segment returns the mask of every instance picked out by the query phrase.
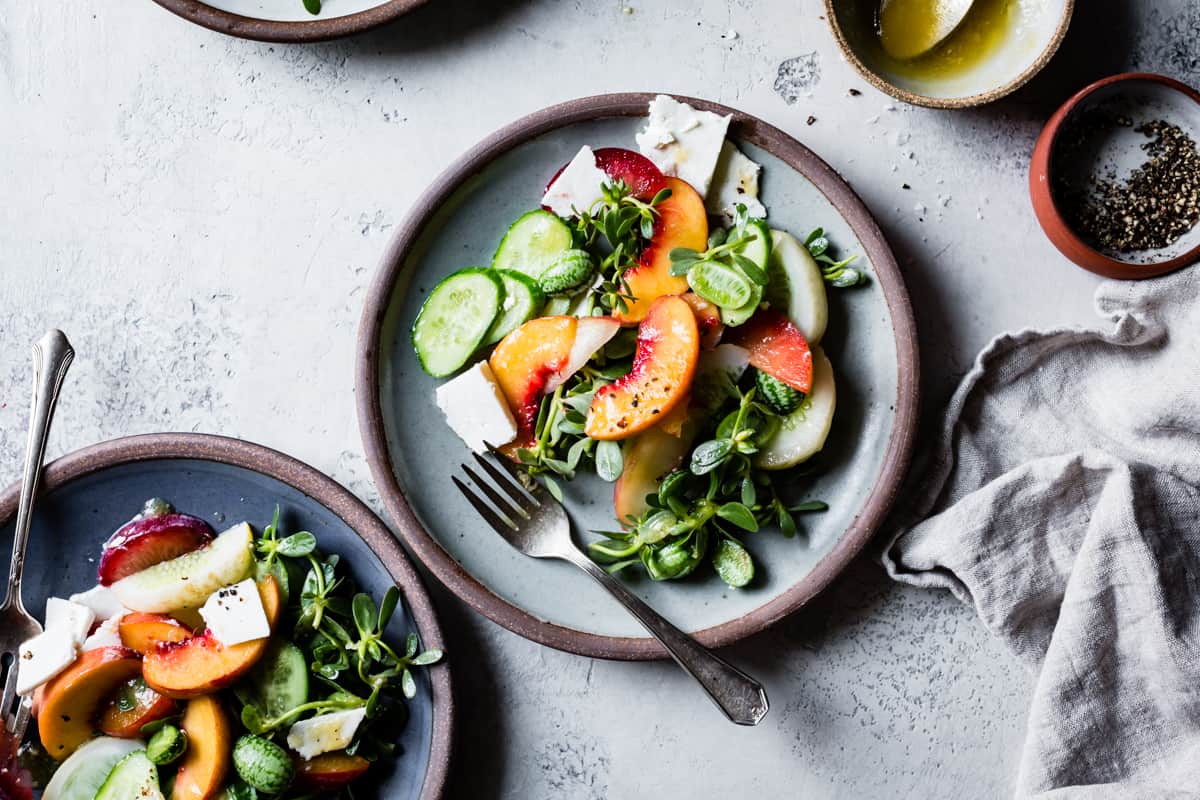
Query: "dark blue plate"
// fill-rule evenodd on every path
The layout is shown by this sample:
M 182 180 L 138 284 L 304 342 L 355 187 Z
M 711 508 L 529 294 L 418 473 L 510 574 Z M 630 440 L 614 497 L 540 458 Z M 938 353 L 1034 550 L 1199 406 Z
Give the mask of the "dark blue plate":
M 240 440 L 198 434 L 157 434 L 113 440 L 69 454 L 47 466 L 34 516 L 24 575 L 24 600 L 31 613 L 42 619 L 47 596 L 66 596 L 96 585 L 97 556 L 105 539 L 152 497 L 163 497 L 184 512 L 207 518 L 217 530 L 246 519 L 259 531 L 271 518 L 276 504 L 280 505 L 284 531 L 309 530 L 316 536 L 322 551 L 339 554 L 356 582 L 378 601 L 393 582 L 401 591 L 404 600 L 388 628 L 393 641 L 401 641 L 411 630 L 418 633 L 424 648 L 443 648 L 443 641 L 428 594 L 391 533 L 378 517 L 342 486 L 307 465 L 275 451 Z M 418 695 L 408 703 L 409 717 L 398 739 L 400 750 L 392 770 L 378 764 L 355 791 L 356 797 L 395 800 L 434 800 L 442 796 L 448 771 L 453 713 L 449 670 L 445 663 L 417 672 Z M 0 562 L 7 573 L 19 488 L 13 485 L 0 498 Z

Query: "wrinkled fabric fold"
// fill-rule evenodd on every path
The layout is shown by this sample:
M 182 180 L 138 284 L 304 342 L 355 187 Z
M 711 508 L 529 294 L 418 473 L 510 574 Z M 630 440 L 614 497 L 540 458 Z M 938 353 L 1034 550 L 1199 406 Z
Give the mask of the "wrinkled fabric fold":
M 1036 675 L 1017 782 L 1017 797 L 1066 799 L 1200 797 L 1200 267 L 1153 280 L 1102 284 L 1096 292 L 1096 311 L 1108 322 L 1094 330 L 1027 331 L 998 337 L 981 354 L 953 398 L 922 479 L 896 517 L 896 527 L 882 559 L 894 579 L 926 587 L 943 587 L 975 606 L 982 620 Z

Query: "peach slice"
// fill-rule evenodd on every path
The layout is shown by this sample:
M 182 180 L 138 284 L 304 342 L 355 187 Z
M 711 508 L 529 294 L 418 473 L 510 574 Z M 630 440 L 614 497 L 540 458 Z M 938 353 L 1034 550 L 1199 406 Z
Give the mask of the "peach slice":
M 623 471 L 614 486 L 614 506 L 616 517 L 624 526 L 630 517 L 639 518 L 649 507 L 646 502 L 646 496 L 657 493 L 662 478 L 680 465 L 688 453 L 693 436 L 672 434 L 659 425 L 645 431 L 632 440 L 625 448 Z
M 64 760 L 81 745 L 89 740 L 96 729 L 95 721 L 103 705 L 122 684 L 138 676 L 141 670 L 141 659 L 132 651 L 123 647 L 102 647 L 82 653 L 76 662 L 46 684 L 38 717 L 39 736 L 47 754 L 59 761 Z
M 145 684 L 141 678 L 137 677 L 125 682 L 108 702 L 99 717 L 98 727 L 106 735 L 119 738 L 137 738 L 141 736 L 141 727 L 147 724 L 169 716 L 175 713 L 176 706 L 174 701 L 156 692 Z M 122 705 L 132 706 L 122 711 Z
M 612 440 L 628 438 L 654 425 L 687 397 L 699 354 L 699 334 L 695 316 L 689 304 L 677 295 L 655 300 L 638 329 L 637 346 L 631 371 L 623 377 L 597 391 L 590 407 L 585 428 L 586 434 L 593 439 Z
M 708 223 L 703 199 L 689 184 L 677 178 L 668 177 L 665 184 L 672 192 L 671 196 L 657 206 L 658 213 L 653 236 L 639 258 L 639 264 L 623 273 L 635 300 L 629 302 L 627 311 L 614 310 L 614 315 L 623 325 L 639 324 L 647 315 L 653 302 L 661 296 L 680 295 L 688 291 L 687 277 L 670 275 L 670 252 L 676 248 L 687 248 L 702 252 L 707 249 Z
M 295 788 L 302 791 L 320 793 L 335 792 L 364 774 L 370 766 L 370 762 L 360 756 L 352 755 L 339 751 L 319 755 L 310 760 L 298 760 L 295 776 Z
M 149 686 L 160 693 L 176 699 L 187 699 L 214 692 L 232 685 L 257 663 L 267 649 L 269 637 L 231 646 L 222 645 L 208 630 L 201 634 L 176 642 L 161 642 L 146 653 L 143 665 L 143 677 Z M 273 629 L 282 611 L 284 598 L 278 584 L 272 576 L 268 576 L 257 584 L 266 615 Z
M 211 800 L 219 795 L 230 769 L 233 733 L 230 721 L 218 698 L 214 696 L 202 696 L 189 701 L 180 725 L 188 738 L 188 747 L 176 775 L 171 800 Z
M 119 635 L 124 646 L 140 654 L 144 655 L 152 650 L 159 642 L 177 643 L 192 637 L 193 632 L 169 615 L 134 612 L 121 618 L 118 628 Z
M 530 320 L 506 335 L 493 351 L 489 364 L 507 400 L 518 426 L 518 437 L 503 449 L 506 453 L 515 454 L 516 449 L 531 446 L 540 401 L 548 381 L 567 365 L 571 355 L 578 319 L 572 316 L 551 316 Z
M 680 296 L 688 302 L 696 316 L 698 328 L 701 335 L 701 350 L 712 350 L 719 344 L 724 330 L 724 326 L 721 320 L 719 307 L 690 291 Z

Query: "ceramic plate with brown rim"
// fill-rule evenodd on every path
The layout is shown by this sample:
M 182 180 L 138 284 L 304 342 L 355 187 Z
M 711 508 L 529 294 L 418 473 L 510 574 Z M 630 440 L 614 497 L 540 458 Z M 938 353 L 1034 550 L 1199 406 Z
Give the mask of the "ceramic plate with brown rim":
M 582 147 L 633 147 L 635 132 L 642 128 L 651 94 L 633 93 L 582 98 L 537 112 L 489 136 L 440 176 L 396 233 L 369 293 L 360 332 L 357 384 L 360 422 L 369 463 L 386 505 L 407 545 L 449 588 L 482 613 L 519 634 L 553 647 L 590 656 L 624 659 L 660 658 L 666 654 L 613 599 L 572 566 L 522 557 L 486 526 L 449 482 L 469 453 L 435 405 L 436 381 L 423 372 L 410 345 L 410 329 L 426 295 L 441 278 L 462 267 L 488 263 L 508 225 L 523 212 L 537 207 L 548 180 Z M 730 589 L 707 569 L 685 580 L 658 583 L 630 575 L 629 586 L 660 612 L 710 646 L 724 646 L 763 629 L 805 604 L 837 575 L 869 539 L 891 504 L 908 463 L 917 413 L 917 345 L 909 299 L 893 255 L 867 209 L 836 172 L 803 145 L 763 121 L 711 102 L 679 97 L 699 109 L 734 115 L 729 135 L 748 156 L 763 165 L 762 196 L 772 225 L 801 236 L 821 226 L 844 253 L 856 253 L 872 280 L 866 287 L 831 293 L 830 322 L 823 344 L 838 371 L 838 408 L 829 442 L 797 489 L 806 497 L 828 501 L 830 511 L 806 518 L 804 534 L 792 539 L 767 530 L 746 537 L 760 569 L 747 589 Z M 567 504 L 580 539 L 614 527 L 611 485 L 583 475 L 567 485 Z
M 68 596 L 96 585 L 96 555 L 109 535 L 139 511 L 149 497 L 164 497 L 179 510 L 206 518 L 216 527 L 245 519 L 258 529 L 270 521 L 277 503 L 285 530 L 311 530 L 323 552 L 339 554 L 359 587 L 379 600 L 390 585 L 399 586 L 403 599 L 386 632 L 394 642 L 415 631 L 426 648 L 445 647 L 432 604 L 420 578 L 383 522 L 347 490 L 306 464 L 263 446 L 217 436 L 173 433 L 130 437 L 93 445 L 60 458 L 47 467 L 33 519 L 23 593 L 27 607 L 40 618 L 47 596 Z M 355 786 L 355 797 L 419 800 L 436 800 L 443 795 L 449 767 L 453 714 L 449 667 L 444 663 L 416 672 L 418 694 L 407 704 L 408 718 L 398 736 L 396 761 L 391 765 L 377 764 L 374 779 Z M 20 486 L 12 486 L 0 496 L 0 552 L 7 568 Z
M 215 31 L 242 38 L 273 42 L 311 42 L 328 40 L 356 34 L 390 22 L 423 4 L 428 0 L 306 0 L 320 10 L 311 14 L 305 0 L 160 0 L 154 2 L 183 18 Z

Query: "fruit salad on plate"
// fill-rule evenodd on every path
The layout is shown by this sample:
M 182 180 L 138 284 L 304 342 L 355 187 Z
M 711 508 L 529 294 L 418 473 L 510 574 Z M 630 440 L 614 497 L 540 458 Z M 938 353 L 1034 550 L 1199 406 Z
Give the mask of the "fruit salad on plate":
M 140 514 L 109 537 L 100 554 L 97 586 L 67 597 L 47 600 L 44 632 L 20 645 L 17 692 L 31 700 L 37 728 L 22 750 L 22 759 L 42 788 L 42 800 L 220 799 L 353 797 L 352 786 L 379 761 L 393 758 L 395 737 L 404 720 L 403 698 L 416 695 L 412 669 L 439 661 L 440 651 L 420 651 L 415 633 L 402 644 L 387 641 L 383 634 L 398 604 L 399 592 L 392 586 L 377 605 L 369 595 L 355 592 L 336 555 L 321 554 L 311 532 L 281 533 L 278 511 L 258 537 L 244 521 L 217 535 L 204 519 L 174 511 L 164 500 L 150 500 Z
M 867 282 L 865 274 L 833 256 L 833 246 L 820 228 L 799 240 L 772 219 L 759 196 L 760 167 L 726 137 L 730 119 L 660 95 L 650 102 L 647 126 L 636 135 L 636 149 L 584 147 L 549 180 L 538 207 L 517 218 L 501 239 L 489 266 L 464 268 L 441 281 L 428 295 L 412 327 L 412 341 L 421 367 L 435 378 L 452 378 L 436 389 L 436 400 L 454 431 L 476 452 L 490 444 L 540 478 L 562 500 L 562 485 L 585 469 L 614 484 L 615 529 L 588 545 L 591 555 L 612 569 L 641 568 L 654 580 L 682 578 L 706 561 L 733 588 L 749 585 L 756 571 L 746 536 L 770 525 L 794 536 L 798 514 L 826 509 L 821 501 L 792 502 L 776 487 L 775 473 L 801 465 L 824 447 L 837 403 L 833 367 L 820 346 L 828 320 L 826 286 L 847 287 Z

